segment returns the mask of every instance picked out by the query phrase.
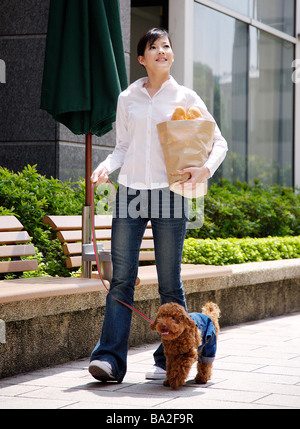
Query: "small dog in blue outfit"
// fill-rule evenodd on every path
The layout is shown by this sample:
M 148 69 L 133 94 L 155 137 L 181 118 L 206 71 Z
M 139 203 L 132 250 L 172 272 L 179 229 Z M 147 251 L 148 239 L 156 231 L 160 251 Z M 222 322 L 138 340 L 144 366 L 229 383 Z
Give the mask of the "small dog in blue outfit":
M 208 302 L 202 309 L 202 313 L 192 313 L 188 314 L 183 307 L 175 303 L 168 303 L 161 306 L 155 320 L 150 326 L 151 329 L 156 331 L 161 334 L 162 342 L 166 359 L 166 379 L 163 384 L 174 389 L 185 384 L 186 379 L 193 364 L 197 361 L 197 374 L 195 380 L 197 384 L 206 384 L 211 377 L 212 373 L 212 367 L 216 352 L 218 335 L 220 330 L 219 325 L 220 309 L 214 302 Z

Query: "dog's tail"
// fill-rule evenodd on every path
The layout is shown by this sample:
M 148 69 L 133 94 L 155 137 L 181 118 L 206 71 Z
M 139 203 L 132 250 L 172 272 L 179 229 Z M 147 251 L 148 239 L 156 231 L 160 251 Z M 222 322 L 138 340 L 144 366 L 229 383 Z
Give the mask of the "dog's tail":
M 207 302 L 202 309 L 202 313 L 211 318 L 216 329 L 216 333 L 217 337 L 220 331 L 219 322 L 220 315 L 221 313 L 220 309 L 217 304 L 216 304 L 212 302 Z

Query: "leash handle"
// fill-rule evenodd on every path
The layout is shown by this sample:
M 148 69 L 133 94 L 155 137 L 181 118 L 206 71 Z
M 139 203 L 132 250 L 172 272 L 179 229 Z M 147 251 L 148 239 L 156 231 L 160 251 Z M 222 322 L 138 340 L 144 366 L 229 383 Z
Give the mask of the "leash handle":
M 116 300 L 120 303 L 124 305 L 128 308 L 136 312 L 149 322 L 152 323 L 154 322 L 138 310 L 126 303 L 115 297 L 106 286 L 101 274 L 100 267 L 99 257 L 98 255 L 96 241 L 94 214 L 94 189 L 95 185 L 96 184 L 92 183 L 91 190 L 91 196 L 92 218 L 92 237 L 94 250 L 95 254 L 97 269 L 102 283 L 107 292 Z M 108 181 L 111 186 L 112 187 L 113 187 L 112 182 Z

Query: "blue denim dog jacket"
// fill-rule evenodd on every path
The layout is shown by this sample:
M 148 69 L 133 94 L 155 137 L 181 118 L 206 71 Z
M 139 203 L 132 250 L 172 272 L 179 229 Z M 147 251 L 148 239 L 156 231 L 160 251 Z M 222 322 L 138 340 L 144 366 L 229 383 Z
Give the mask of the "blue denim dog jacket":
M 202 343 L 198 349 L 198 361 L 207 364 L 212 364 L 215 358 L 216 354 L 217 344 L 216 333 L 216 329 L 211 319 L 207 316 L 201 313 L 189 313 L 189 316 L 195 321 L 197 326 L 201 332 Z

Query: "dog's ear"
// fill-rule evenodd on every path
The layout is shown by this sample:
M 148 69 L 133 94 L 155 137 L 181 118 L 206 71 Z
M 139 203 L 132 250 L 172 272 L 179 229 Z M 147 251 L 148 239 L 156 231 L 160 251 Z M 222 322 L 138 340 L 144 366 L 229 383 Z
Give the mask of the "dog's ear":
M 183 321 L 187 327 L 191 328 L 192 329 L 196 327 L 197 326 L 194 320 L 187 314 L 183 316 Z
M 157 318 L 155 321 L 150 324 L 150 329 L 154 331 L 156 331 L 157 322 Z

